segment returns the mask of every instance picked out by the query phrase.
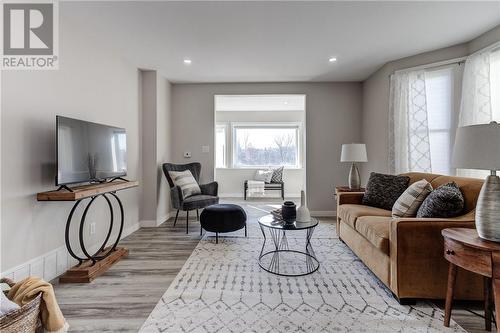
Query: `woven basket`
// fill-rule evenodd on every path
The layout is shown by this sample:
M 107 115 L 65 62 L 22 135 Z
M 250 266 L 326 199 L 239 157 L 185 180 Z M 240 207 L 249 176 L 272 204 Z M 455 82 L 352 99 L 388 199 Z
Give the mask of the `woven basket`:
M 32 333 L 41 331 L 41 323 L 39 318 L 41 299 L 41 292 L 36 298 L 29 303 L 14 311 L 8 313 L 7 315 L 0 317 L 0 332 L 5 333 Z M 12 280 L 5 278 L 0 279 L 0 283 L 6 283 L 11 287 L 15 284 Z

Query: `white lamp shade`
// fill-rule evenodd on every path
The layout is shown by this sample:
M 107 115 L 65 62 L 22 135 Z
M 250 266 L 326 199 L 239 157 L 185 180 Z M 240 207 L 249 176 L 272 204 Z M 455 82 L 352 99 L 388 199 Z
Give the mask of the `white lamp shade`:
M 342 146 L 341 157 L 341 162 L 367 162 L 367 158 L 366 145 L 364 144 L 356 144 L 352 143 L 354 144 L 343 144 Z
M 452 163 L 453 167 L 467 169 L 500 170 L 500 124 L 494 123 L 485 124 L 460 127 L 457 129 L 453 153 Z

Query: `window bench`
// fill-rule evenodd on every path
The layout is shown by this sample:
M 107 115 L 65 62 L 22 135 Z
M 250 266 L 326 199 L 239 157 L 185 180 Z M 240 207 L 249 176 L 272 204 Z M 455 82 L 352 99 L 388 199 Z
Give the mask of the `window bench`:
M 275 182 L 271 183 L 265 183 L 264 191 L 269 191 L 267 190 L 273 191 L 271 190 L 281 191 L 281 197 L 284 201 L 284 182 L 280 182 L 278 183 Z M 244 200 L 248 199 L 247 198 L 248 182 L 246 179 L 244 182 Z

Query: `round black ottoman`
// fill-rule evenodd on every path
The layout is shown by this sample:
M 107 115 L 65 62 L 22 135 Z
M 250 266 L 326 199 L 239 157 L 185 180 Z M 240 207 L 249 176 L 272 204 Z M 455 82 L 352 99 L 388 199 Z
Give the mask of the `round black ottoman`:
M 218 233 L 224 233 L 236 231 L 245 228 L 245 238 L 247 235 L 246 222 L 247 218 L 246 214 L 242 207 L 234 204 L 216 204 L 207 207 L 203 210 L 200 216 L 200 221 L 201 227 L 207 231 L 214 232 L 216 233 L 216 243 L 218 243 Z

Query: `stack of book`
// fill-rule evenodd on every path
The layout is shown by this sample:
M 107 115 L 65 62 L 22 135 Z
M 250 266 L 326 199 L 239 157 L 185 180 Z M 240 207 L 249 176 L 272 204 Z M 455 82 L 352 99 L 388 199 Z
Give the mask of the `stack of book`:
M 281 208 L 273 210 L 270 213 L 278 220 L 283 220 L 281 210 Z

